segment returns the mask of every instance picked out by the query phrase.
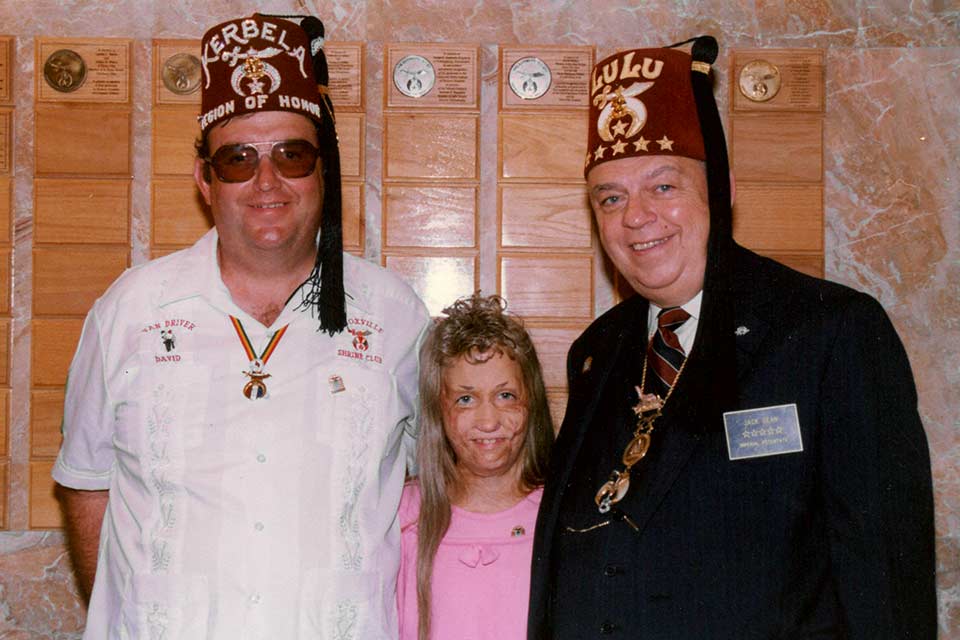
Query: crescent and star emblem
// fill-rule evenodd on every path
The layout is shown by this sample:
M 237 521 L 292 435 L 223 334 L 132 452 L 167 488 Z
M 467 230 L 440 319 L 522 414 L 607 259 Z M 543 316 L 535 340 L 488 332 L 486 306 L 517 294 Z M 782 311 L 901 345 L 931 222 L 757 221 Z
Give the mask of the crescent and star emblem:
M 612 142 L 617 135 L 627 138 L 633 137 L 646 123 L 647 111 L 643 102 L 635 97 L 650 88 L 655 83 L 651 82 L 634 83 L 627 87 L 619 87 L 615 90 L 611 91 L 609 86 L 605 86 L 602 93 L 594 98 L 594 104 L 598 107 L 603 106 L 597 121 L 597 130 L 601 139 L 607 142 Z M 629 118 L 629 128 L 622 122 L 612 127 L 613 122 Z

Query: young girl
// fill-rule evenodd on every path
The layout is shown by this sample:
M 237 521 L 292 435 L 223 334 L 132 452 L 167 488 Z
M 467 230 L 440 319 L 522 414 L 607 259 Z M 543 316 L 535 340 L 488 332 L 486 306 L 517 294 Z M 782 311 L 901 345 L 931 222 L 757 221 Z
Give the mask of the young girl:
M 398 595 L 401 640 L 456 639 L 465 640 L 523 638 L 526 634 L 530 566 L 535 523 L 553 431 L 540 366 L 532 341 L 518 320 L 504 313 L 505 303 L 497 296 L 483 297 L 476 293 L 444 310 L 446 316 L 435 323 L 421 350 L 420 390 L 422 413 L 417 457 L 420 475 L 406 485 L 400 507 L 402 550 Z

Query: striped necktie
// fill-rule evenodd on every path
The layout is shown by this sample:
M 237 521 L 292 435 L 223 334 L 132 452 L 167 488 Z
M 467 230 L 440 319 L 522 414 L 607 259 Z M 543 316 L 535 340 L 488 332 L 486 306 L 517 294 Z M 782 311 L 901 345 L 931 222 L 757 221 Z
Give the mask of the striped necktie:
M 647 350 L 648 374 L 650 382 L 649 391 L 658 394 L 663 399 L 676 380 L 678 372 L 685 358 L 685 353 L 675 332 L 691 316 L 680 307 L 662 309 L 658 315 L 658 328 L 649 343 Z

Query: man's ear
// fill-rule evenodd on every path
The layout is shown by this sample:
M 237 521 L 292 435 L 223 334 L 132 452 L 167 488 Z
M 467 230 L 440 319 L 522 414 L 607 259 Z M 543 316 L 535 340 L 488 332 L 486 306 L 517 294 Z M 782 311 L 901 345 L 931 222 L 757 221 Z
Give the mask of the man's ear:
M 195 159 L 194 175 L 195 181 L 207 205 L 211 205 L 210 192 L 211 187 L 210 178 L 211 180 L 210 166 L 199 158 Z

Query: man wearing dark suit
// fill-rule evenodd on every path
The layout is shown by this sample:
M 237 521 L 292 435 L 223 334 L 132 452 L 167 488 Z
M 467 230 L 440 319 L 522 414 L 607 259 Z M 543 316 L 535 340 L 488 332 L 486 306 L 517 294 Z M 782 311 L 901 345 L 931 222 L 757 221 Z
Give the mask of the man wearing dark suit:
M 593 73 L 586 173 L 589 195 L 604 249 L 621 275 L 638 293 L 595 321 L 573 345 L 568 356 L 569 399 L 539 515 L 534 550 L 529 639 L 613 637 L 672 640 L 806 638 L 899 639 L 936 637 L 932 493 L 927 443 L 916 408 L 916 395 L 907 355 L 884 311 L 873 298 L 839 285 L 806 276 L 739 247 L 732 239 L 731 207 L 734 191 L 708 66 L 716 59 L 716 40 L 696 38 L 690 55 L 676 48 L 624 51 L 599 62 Z

